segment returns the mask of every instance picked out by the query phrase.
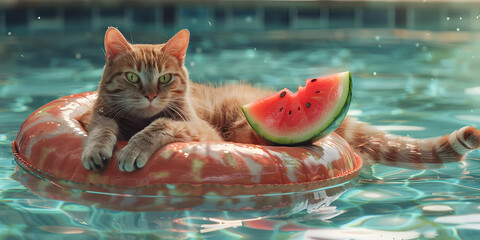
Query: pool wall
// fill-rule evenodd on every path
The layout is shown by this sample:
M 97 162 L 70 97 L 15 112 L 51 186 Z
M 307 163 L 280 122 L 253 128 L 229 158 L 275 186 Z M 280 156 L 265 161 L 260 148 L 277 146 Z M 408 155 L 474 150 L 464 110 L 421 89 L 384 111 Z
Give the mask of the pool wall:
M 0 32 L 3 36 L 14 35 L 44 34 L 62 32 L 100 32 L 105 30 L 106 26 L 115 26 L 123 29 L 139 31 L 169 31 L 180 28 L 194 29 L 198 32 L 257 30 L 279 30 L 324 29 L 346 28 L 359 29 L 377 28 L 440 31 L 480 31 L 480 1 L 465 0 L 457 1 L 387 1 L 226 1 L 161 1 L 157 2 L 145 0 L 135 1 L 57 1 L 53 0 L 31 1 L 17 1 L 0 2 Z

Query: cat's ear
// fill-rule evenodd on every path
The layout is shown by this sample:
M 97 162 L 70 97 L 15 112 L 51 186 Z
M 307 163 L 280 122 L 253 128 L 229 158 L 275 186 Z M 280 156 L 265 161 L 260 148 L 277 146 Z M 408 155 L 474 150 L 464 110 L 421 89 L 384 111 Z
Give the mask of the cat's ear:
M 121 53 L 131 50 L 133 50 L 131 46 L 124 37 L 121 33 L 120 31 L 113 27 L 109 27 L 107 31 L 106 31 L 104 43 L 105 44 L 106 56 L 106 60 L 112 60 L 116 57 Z
M 184 62 L 186 53 L 188 46 L 190 35 L 189 31 L 185 29 L 183 29 L 176 34 L 165 44 L 164 48 L 163 48 L 165 52 L 175 57 L 182 63 Z

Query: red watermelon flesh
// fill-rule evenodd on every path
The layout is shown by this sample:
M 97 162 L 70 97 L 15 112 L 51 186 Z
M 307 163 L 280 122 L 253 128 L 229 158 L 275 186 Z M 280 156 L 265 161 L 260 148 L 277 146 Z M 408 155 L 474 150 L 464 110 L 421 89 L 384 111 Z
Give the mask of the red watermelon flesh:
M 351 76 L 350 72 L 345 72 L 307 80 L 305 87 L 299 86 L 297 93 L 293 93 L 287 89 L 284 89 L 271 96 L 260 99 L 250 104 L 246 105 L 242 108 L 249 123 L 256 132 L 266 139 L 274 143 L 286 145 L 293 144 L 297 144 L 310 141 L 315 140 L 331 133 L 339 126 L 347 113 L 351 97 Z

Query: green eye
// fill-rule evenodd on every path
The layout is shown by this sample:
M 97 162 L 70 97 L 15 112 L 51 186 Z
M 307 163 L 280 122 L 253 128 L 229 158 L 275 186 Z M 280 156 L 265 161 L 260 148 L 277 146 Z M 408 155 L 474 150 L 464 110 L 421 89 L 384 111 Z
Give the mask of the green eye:
M 159 82 L 163 84 L 169 83 L 172 79 L 172 74 L 166 74 L 159 77 Z
M 127 72 L 126 75 L 127 80 L 132 83 L 138 83 L 140 79 L 138 75 L 132 72 Z

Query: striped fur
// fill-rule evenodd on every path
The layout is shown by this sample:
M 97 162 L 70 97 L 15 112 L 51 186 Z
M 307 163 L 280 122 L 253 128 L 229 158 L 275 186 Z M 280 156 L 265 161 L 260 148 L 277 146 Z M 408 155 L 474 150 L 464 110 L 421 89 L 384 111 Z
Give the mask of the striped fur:
M 353 147 L 355 151 L 362 156 L 365 160 L 388 165 L 420 169 L 429 168 L 439 164 L 459 161 L 463 160 L 466 154 L 480 147 L 480 130 L 473 127 L 464 127 L 449 134 L 444 136 L 424 139 L 417 139 L 409 137 L 393 135 L 380 130 L 365 123 L 359 121 L 354 118 L 347 117 L 336 131 L 340 135 Z

